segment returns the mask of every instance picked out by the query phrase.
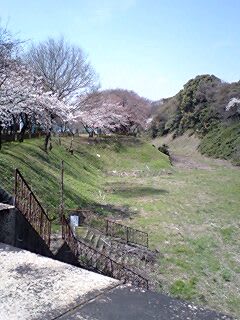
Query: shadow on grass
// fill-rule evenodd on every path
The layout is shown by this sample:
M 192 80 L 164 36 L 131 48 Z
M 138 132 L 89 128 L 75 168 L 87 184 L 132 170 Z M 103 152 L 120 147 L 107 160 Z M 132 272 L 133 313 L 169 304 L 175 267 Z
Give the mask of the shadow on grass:
M 106 192 L 121 196 L 122 197 L 128 198 L 135 197 L 142 197 L 147 196 L 162 195 L 167 194 L 170 192 L 164 189 L 157 188 L 145 186 L 133 185 L 135 184 L 128 185 L 121 183 L 112 183 L 114 184 L 110 184 L 110 186 L 106 188 Z
M 105 149 L 107 147 L 116 152 L 122 152 L 127 149 L 125 148 L 128 147 L 139 147 L 143 145 L 143 141 L 141 141 L 141 139 L 131 136 L 121 135 L 114 135 L 110 136 L 101 136 L 92 138 L 80 137 L 76 137 L 75 136 L 73 146 L 74 144 L 74 149 L 77 147 L 76 151 L 78 148 L 78 144 L 88 144 L 89 146 L 93 146 L 98 145 L 98 149 L 99 148 Z M 65 143 L 67 142 L 66 140 Z
M 130 207 L 127 205 L 121 206 L 117 206 L 108 204 L 104 205 L 99 203 L 88 203 L 88 206 L 85 208 L 92 210 L 97 214 L 102 217 L 111 216 L 117 219 L 120 218 L 130 218 L 137 214 L 137 212 L 135 211 L 130 210 Z

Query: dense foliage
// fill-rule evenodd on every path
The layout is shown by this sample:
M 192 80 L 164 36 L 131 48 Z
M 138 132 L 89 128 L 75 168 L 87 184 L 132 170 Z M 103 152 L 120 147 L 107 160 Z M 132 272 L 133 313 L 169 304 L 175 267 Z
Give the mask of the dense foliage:
M 221 125 L 221 124 L 217 126 L 204 136 L 200 143 L 199 150 L 203 153 L 211 156 L 228 159 L 232 160 L 234 164 L 240 165 L 240 123 L 235 123 L 230 125 Z
M 159 135 L 163 135 L 173 131 L 173 137 L 180 135 L 190 129 L 199 136 L 204 139 L 202 143 L 207 144 L 209 148 L 200 146 L 201 151 L 210 155 L 225 158 L 234 158 L 238 163 L 239 152 L 236 141 L 238 138 L 240 127 L 240 81 L 235 83 L 225 83 L 213 75 L 201 75 L 187 82 L 182 90 L 173 97 L 162 101 L 153 120 L 151 128 L 151 133 L 153 138 Z M 218 136 L 218 144 L 220 149 L 220 144 L 224 144 L 224 137 L 231 133 L 233 134 L 228 142 L 228 151 L 222 151 L 227 148 L 221 148 L 221 152 L 215 144 L 215 148 L 211 149 L 210 144 L 214 145 L 215 140 Z M 230 128 L 235 128 L 232 132 Z

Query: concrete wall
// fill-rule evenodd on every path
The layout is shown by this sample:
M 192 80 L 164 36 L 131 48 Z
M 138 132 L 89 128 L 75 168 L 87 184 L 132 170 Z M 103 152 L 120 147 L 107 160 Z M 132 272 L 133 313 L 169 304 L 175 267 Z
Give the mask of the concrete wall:
M 3 203 L 11 205 L 13 204 L 13 197 L 9 194 L 3 189 L 2 189 L 0 185 L 0 203 Z
M 16 209 L 6 210 L 0 211 L 0 242 L 4 243 L 23 249 L 39 254 L 49 257 L 53 257 L 53 255 L 49 249 L 45 242 L 38 234 L 21 213 Z M 0 187 L 0 203 L 13 204 L 13 197 Z
M 45 256 L 52 258 L 54 257 L 54 256 L 45 242 L 25 218 L 18 210 L 15 210 L 15 242 L 14 246 Z
M 9 210 L 4 210 L 0 211 L 0 242 L 8 244 L 14 246 L 15 244 L 15 210 L 11 209 Z
M 66 243 L 64 243 L 61 248 L 60 248 L 55 256 L 55 259 L 75 266 L 80 266 L 78 259 L 74 256 L 72 252 Z
M 54 257 L 52 253 L 48 247 L 45 242 L 38 234 L 21 213 L 16 209 L 11 209 L 9 210 L 0 211 L 0 242 L 1 242 L 23 249 L 52 258 Z
M 48 247 L 45 242 L 38 234 L 35 230 L 20 212 L 16 209 L 9 209 L 0 211 L 0 242 L 10 245 L 36 253 L 45 256 L 67 263 L 77 266 L 79 266 L 79 261 L 73 254 L 67 244 L 65 242 L 62 246 L 58 251 L 56 255 L 53 254 Z M 11 196 L 0 187 L 0 203 L 13 204 L 13 197 Z

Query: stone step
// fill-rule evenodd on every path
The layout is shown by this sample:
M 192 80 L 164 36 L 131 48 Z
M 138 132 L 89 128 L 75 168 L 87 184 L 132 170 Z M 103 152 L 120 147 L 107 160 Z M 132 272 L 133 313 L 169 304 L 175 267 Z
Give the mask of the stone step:
M 118 263 L 122 265 L 123 263 L 123 256 L 119 255 L 116 255 L 114 260 Z
M 87 235 L 86 239 L 88 242 L 92 242 L 92 240 L 95 234 L 94 235 L 94 231 L 93 233 L 90 229 Z
M 128 263 L 131 265 L 136 266 L 134 265 L 138 264 L 138 258 L 137 260 L 134 256 L 130 255 L 128 257 Z
M 105 261 L 101 261 L 101 263 L 99 265 L 99 270 L 104 274 L 106 274 L 108 270 L 107 262 Z
M 105 244 L 101 238 L 100 236 L 99 239 L 97 243 L 97 246 L 96 247 L 99 252 L 103 253 Z
M 87 227 L 86 233 L 84 237 L 84 240 L 86 240 L 86 242 L 89 235 L 90 231 Z
M 123 261 L 124 265 L 129 266 L 131 265 L 131 261 L 128 255 L 126 255 L 123 257 Z
M 91 242 L 92 242 L 92 245 L 96 250 L 97 248 L 100 237 L 100 235 L 94 234 L 94 235 Z
M 58 251 L 62 246 L 64 243 L 64 239 L 63 241 L 62 236 L 59 232 L 58 234 L 52 234 L 51 236 L 50 245 L 50 249 L 53 254 L 56 255 Z
M 76 227 L 76 230 L 75 228 L 77 236 L 84 239 L 87 237 L 88 232 L 88 228 L 83 226 L 78 226 L 80 227 Z
M 110 247 L 104 243 L 102 251 L 101 251 L 104 255 L 109 256 L 111 255 L 111 247 Z
M 136 248 L 131 249 L 125 244 L 110 240 L 111 238 L 101 234 L 98 232 L 90 228 L 85 226 L 86 227 L 78 227 L 79 232 L 78 233 L 83 239 L 87 243 L 98 251 L 111 259 L 116 262 L 138 273 L 146 276 L 147 271 L 146 261 L 141 259 L 143 253 L 139 252 L 139 254 L 136 253 Z M 87 253 L 80 258 L 81 263 L 85 266 L 93 270 L 101 273 L 109 276 L 111 270 L 108 270 L 109 266 L 104 257 L 95 256 L 90 252 L 85 252 Z

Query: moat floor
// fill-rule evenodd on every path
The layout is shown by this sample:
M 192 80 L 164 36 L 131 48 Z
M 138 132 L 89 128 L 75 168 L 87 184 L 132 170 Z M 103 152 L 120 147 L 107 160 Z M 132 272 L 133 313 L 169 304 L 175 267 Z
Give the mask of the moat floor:
M 232 318 L 194 305 L 187 302 L 174 299 L 165 295 L 135 288 L 129 285 L 123 285 L 119 281 L 79 268 L 23 250 L 1 243 L 0 244 L 0 320 L 35 320 L 39 319 L 50 320 L 56 319 L 67 320 L 73 320 L 77 319 L 84 320 L 129 320 L 133 319 L 142 320 L 158 319 L 165 320 L 227 320 Z

